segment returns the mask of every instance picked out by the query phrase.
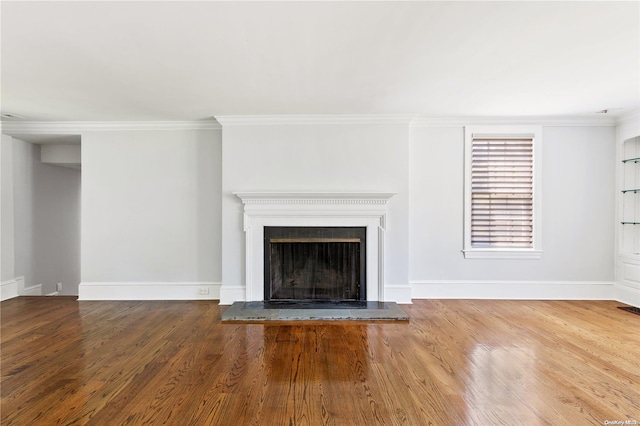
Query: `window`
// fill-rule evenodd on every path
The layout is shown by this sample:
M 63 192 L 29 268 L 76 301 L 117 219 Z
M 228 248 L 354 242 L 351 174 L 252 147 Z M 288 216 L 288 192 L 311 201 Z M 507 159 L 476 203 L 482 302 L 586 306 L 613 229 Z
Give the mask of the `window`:
M 465 236 L 464 253 L 466 258 L 526 258 L 537 259 L 541 257 L 540 242 L 540 200 L 539 187 L 536 183 L 539 174 L 540 128 L 515 126 L 509 127 L 482 127 L 465 127 Z

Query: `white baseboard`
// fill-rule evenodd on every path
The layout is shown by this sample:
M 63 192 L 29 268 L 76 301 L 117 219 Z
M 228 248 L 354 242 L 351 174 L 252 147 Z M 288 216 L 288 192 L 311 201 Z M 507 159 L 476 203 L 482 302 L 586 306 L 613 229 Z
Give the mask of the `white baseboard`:
M 500 299 L 543 300 L 614 300 L 614 282 L 602 281 L 493 281 L 429 280 L 427 281 L 412 281 L 413 299 Z
M 640 308 L 640 288 L 633 286 L 625 285 L 625 283 L 615 283 L 614 291 L 615 295 L 614 299 L 620 302 L 633 306 Z
M 25 296 L 42 295 L 42 283 L 34 286 L 25 287 L 24 277 L 21 276 L 2 282 L 0 286 L 0 300 L 5 300 L 16 297 L 21 296 Z
M 220 296 L 221 283 L 211 282 L 83 282 L 79 284 L 79 291 L 78 300 L 194 300 L 218 300 Z
M 220 305 L 230 305 L 237 301 L 245 301 L 246 297 L 246 286 L 222 286 L 220 289 Z
M 384 285 L 384 302 L 395 302 L 399 304 L 412 304 L 412 285 Z
M 18 295 L 18 283 L 16 279 L 10 279 L 0 283 L 0 301 L 2 301 L 17 297 Z
M 613 282 L 601 281 L 492 281 L 424 280 L 411 282 L 409 286 L 395 285 L 385 287 L 385 301 L 394 301 L 401 304 L 410 303 L 412 298 L 419 299 L 507 299 L 552 300 L 615 300 L 640 308 L 640 289 Z M 245 299 L 246 290 L 244 286 L 224 287 L 220 283 L 204 282 L 168 283 L 164 282 L 84 282 L 79 285 L 79 300 L 220 300 L 220 305 L 228 305 Z M 6 300 L 18 296 L 19 278 L 2 282 L 0 288 L 0 300 Z M 41 294 L 41 285 L 24 288 L 23 295 Z
M 24 288 L 20 295 L 29 296 L 37 296 L 42 295 L 42 284 L 32 286 Z
M 14 278 L 17 283 L 17 287 L 18 295 L 23 295 L 24 293 L 25 285 L 25 281 L 24 276 L 21 276 Z

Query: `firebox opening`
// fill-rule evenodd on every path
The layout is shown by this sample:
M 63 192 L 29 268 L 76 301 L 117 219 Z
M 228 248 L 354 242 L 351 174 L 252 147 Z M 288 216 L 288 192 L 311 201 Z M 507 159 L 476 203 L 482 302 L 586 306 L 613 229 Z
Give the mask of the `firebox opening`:
M 366 299 L 365 227 L 265 227 L 264 231 L 265 289 L 264 287 L 265 300 L 314 300 L 349 301 Z

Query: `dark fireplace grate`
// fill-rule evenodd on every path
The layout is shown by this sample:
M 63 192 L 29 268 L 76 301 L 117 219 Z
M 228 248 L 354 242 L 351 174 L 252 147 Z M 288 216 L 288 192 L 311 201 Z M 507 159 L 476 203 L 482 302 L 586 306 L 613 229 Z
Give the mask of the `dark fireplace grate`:
M 310 300 L 341 301 L 354 300 L 363 300 L 365 295 L 365 249 L 364 242 L 367 228 L 339 227 L 265 227 L 265 300 L 297 301 Z

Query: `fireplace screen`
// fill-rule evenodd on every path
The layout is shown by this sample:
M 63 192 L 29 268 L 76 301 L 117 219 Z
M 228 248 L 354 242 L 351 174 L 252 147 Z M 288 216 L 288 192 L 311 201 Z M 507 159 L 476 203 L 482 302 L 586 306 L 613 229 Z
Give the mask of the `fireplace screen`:
M 365 265 L 365 242 L 366 228 L 322 227 L 265 227 L 265 300 L 323 300 L 340 301 L 365 299 L 364 289 Z

